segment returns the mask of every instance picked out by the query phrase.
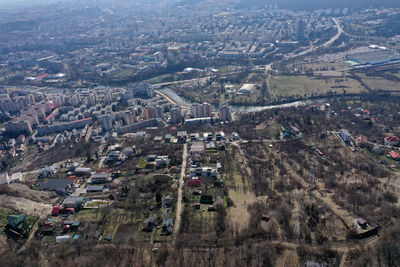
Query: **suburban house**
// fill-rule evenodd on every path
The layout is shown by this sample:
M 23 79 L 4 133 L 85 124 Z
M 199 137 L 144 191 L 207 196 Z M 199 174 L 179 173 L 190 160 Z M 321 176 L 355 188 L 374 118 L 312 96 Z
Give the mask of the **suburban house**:
M 214 141 L 210 141 L 210 142 L 206 144 L 205 152 L 206 151 L 208 153 L 212 153 L 216 152 L 217 148 L 217 146 L 215 142 Z
M 356 145 L 360 147 L 365 147 L 367 143 L 367 141 L 366 137 L 362 136 L 359 136 L 356 141 Z
M 399 137 L 395 136 L 388 136 L 387 138 L 386 136 L 384 140 L 385 144 L 385 145 L 390 146 L 395 146 L 399 144 Z
M 190 134 L 190 139 L 192 142 L 196 141 L 200 141 L 200 134 L 198 133 L 194 133 Z
M 240 140 L 240 137 L 238 133 L 237 132 L 233 132 L 232 135 L 232 139 L 233 141 L 237 141 Z
M 58 216 L 60 212 L 60 210 L 63 208 L 60 206 L 55 206 L 52 208 L 51 215 L 52 216 Z
M 190 176 L 193 177 L 200 177 L 198 176 L 207 177 L 215 177 L 215 179 L 218 175 L 217 169 L 213 167 L 200 167 L 198 168 L 191 168 L 190 171 Z
M 349 132 L 345 129 L 340 129 L 339 131 L 339 135 L 343 141 L 344 142 L 347 144 L 349 144 L 351 140 L 352 137 Z
M 214 202 L 213 200 L 213 196 L 211 195 L 201 195 L 200 200 L 200 204 L 213 204 Z
M 203 133 L 203 140 L 205 141 L 209 141 L 213 140 L 213 133 L 209 132 L 205 132 L 207 133 Z
M 162 206 L 165 207 L 172 207 L 173 203 L 174 205 L 174 199 L 170 196 L 168 196 L 162 199 Z
M 22 182 L 23 179 L 22 174 L 21 172 L 17 172 L 12 174 L 10 179 L 10 183 L 13 183 Z
M 169 161 L 168 156 L 157 156 L 155 160 L 156 166 L 159 167 L 168 166 Z
M 59 194 L 61 195 L 65 195 L 72 192 L 71 188 L 72 190 L 73 181 L 69 180 L 61 179 L 49 179 L 48 181 L 43 183 L 39 185 L 39 189 L 42 190 L 54 191 Z
M 122 159 L 122 155 L 121 151 L 110 151 L 107 157 L 107 161 L 113 162 L 114 161 L 118 161 Z
M 201 180 L 197 179 L 191 179 L 193 180 L 189 180 L 186 182 L 188 187 L 200 187 L 201 185 Z
M 181 143 L 186 143 L 187 139 L 187 132 L 185 131 L 179 131 L 177 134 L 178 142 Z
M 55 168 L 52 166 L 47 166 L 39 170 L 38 178 L 41 179 L 45 179 L 52 176 L 57 172 Z
M 146 157 L 146 161 L 149 162 L 154 162 L 155 161 L 157 156 L 155 155 L 149 155 Z
M 216 133 L 216 141 L 226 140 L 225 139 L 225 133 L 222 131 L 220 131 Z
M 104 188 L 104 186 L 102 185 L 98 185 L 96 186 L 88 186 L 86 190 L 87 193 L 99 192 L 103 192 Z
M 17 238 L 24 237 L 29 233 L 29 228 L 28 219 L 26 215 L 22 214 L 18 215 L 8 215 L 7 218 L 6 233 L 12 236 Z
M 80 175 L 82 176 L 86 175 L 90 175 L 92 171 L 92 169 L 91 168 L 87 168 L 79 167 L 81 168 L 76 168 L 74 172 L 76 175 Z
M 105 172 L 95 172 L 95 173 L 91 175 L 90 179 L 90 183 L 93 184 L 98 184 L 107 183 L 111 181 L 110 174 L 111 173 Z
M 146 219 L 145 218 L 143 225 L 143 229 L 141 229 L 145 232 L 152 232 L 156 225 L 156 221 L 154 217 L 150 217 Z
M 205 146 L 203 142 L 196 142 L 192 143 L 192 144 L 190 148 L 189 154 L 191 155 L 198 154 L 203 155 L 205 152 Z
M 0 176 L 0 185 L 8 184 L 10 182 L 10 178 L 7 172 L 3 172 L 5 173 L 1 173 Z
M 162 230 L 162 234 L 167 235 L 168 235 L 172 234 L 173 230 L 174 223 L 172 218 L 168 218 L 170 219 L 164 219 L 163 221 Z
M 71 197 L 71 196 L 64 199 L 63 203 L 63 207 L 66 208 L 70 208 L 79 209 L 83 208 L 84 205 L 86 201 L 86 199 L 85 197 L 75 196 Z
M 390 151 L 389 154 L 390 157 L 394 160 L 395 160 L 399 161 L 400 159 L 400 153 L 398 153 L 394 151 Z

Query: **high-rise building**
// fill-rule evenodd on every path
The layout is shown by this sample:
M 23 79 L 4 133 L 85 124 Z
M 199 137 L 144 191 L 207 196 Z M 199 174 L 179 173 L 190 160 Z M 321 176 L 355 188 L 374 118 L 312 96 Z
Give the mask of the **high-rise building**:
M 97 94 L 93 93 L 91 94 L 87 97 L 87 101 L 89 106 L 95 106 L 97 102 L 96 95 Z
M 194 103 L 191 107 L 191 116 L 192 118 L 196 118 L 211 117 L 211 106 L 209 103 L 197 104 L 199 103 Z
M 203 102 L 204 117 L 211 117 L 211 113 L 212 109 L 210 104 L 205 102 L 204 104 Z
M 306 28 L 305 22 L 301 19 L 300 18 L 297 22 L 296 27 L 296 39 L 299 41 L 304 41 L 305 39 L 305 26 Z
M 32 130 L 31 123 L 28 121 L 17 121 L 15 122 L 11 121 L 4 124 L 6 133 L 18 135 L 16 134 L 28 134 L 28 135 L 32 134 L 33 131 Z
M 176 108 L 171 109 L 170 114 L 171 114 L 171 118 L 170 122 L 173 124 L 177 124 L 182 122 L 182 110 L 178 107 L 174 107 Z
M 109 130 L 113 129 L 113 120 L 111 114 L 107 114 L 103 116 L 102 115 L 101 119 L 103 127 L 106 131 L 111 131 Z
M 228 103 L 223 103 L 220 105 L 219 112 L 220 121 L 226 122 L 227 121 L 232 121 L 232 118 L 229 105 Z

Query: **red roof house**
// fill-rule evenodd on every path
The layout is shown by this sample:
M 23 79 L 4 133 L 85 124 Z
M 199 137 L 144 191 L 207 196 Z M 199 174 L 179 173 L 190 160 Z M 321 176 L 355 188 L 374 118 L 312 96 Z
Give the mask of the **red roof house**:
M 385 140 L 385 144 L 388 145 L 393 146 L 398 144 L 400 140 L 399 141 L 399 137 L 395 136 L 388 136 L 390 137 L 386 137 Z
M 74 184 L 77 184 L 78 182 L 78 178 L 75 176 L 70 176 L 66 178 L 66 180 L 73 181 Z
M 59 206 L 54 206 L 51 213 L 52 216 L 57 216 L 59 213 L 61 209 L 61 207 Z
M 201 180 L 188 180 L 187 182 L 187 186 L 192 187 L 197 187 L 201 186 Z
M 400 160 L 400 154 L 394 151 L 390 151 L 389 153 L 390 157 L 394 160 Z

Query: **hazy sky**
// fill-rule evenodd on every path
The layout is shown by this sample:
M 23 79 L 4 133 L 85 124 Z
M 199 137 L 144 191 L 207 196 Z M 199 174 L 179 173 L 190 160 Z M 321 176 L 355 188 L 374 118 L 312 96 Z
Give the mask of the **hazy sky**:
M 10 6 L 17 7 L 17 6 L 22 4 L 25 5 L 29 4 L 30 5 L 36 4 L 49 3 L 60 1 L 61 0 L 0 0 L 0 6 Z

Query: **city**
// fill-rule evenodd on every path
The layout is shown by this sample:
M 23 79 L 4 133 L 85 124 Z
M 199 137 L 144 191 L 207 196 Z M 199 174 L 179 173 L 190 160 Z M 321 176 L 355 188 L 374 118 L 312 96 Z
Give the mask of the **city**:
M 106 266 L 237 266 L 400 266 L 398 242 L 400 228 L 400 5 L 389 0 L 378 5 L 371 2 L 364 6 L 357 2 L 324 4 L 309 0 L 299 7 L 297 1 L 210 1 L 204 0 L 124 1 L 120 0 L 50 1 L 0 3 L 0 254 L 4 266 L 61 266 L 102 264 Z

